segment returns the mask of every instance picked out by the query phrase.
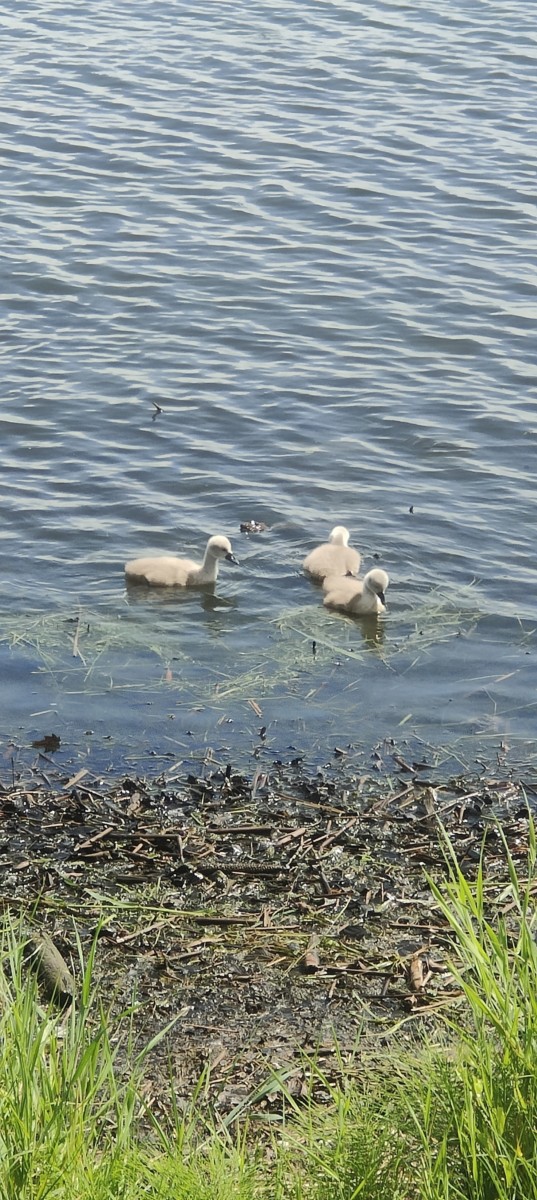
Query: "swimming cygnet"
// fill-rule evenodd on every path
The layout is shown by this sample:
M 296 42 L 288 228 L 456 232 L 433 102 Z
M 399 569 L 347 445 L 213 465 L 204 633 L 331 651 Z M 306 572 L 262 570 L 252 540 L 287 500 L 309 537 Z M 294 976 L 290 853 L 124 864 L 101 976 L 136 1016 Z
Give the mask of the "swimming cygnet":
M 331 608 L 335 608 L 350 614 L 377 614 L 383 612 L 386 606 L 385 593 L 389 583 L 389 577 L 384 570 L 376 568 L 367 573 L 363 580 L 357 580 L 350 577 L 331 576 L 324 580 L 323 589 L 325 593 L 324 605 Z
M 142 582 L 155 586 L 195 587 L 210 584 L 217 580 L 219 561 L 224 559 L 236 565 L 238 561 L 233 554 L 230 541 L 224 536 L 218 535 L 209 538 L 206 548 L 204 558 L 201 564 L 189 559 L 170 556 L 143 557 L 127 562 L 125 566 L 125 573 L 129 581 Z
M 360 567 L 361 557 L 358 551 L 348 546 L 350 533 L 344 526 L 337 526 L 330 532 L 329 541 L 317 547 L 305 558 L 302 568 L 316 580 L 321 581 L 330 575 L 339 575 L 344 576 L 348 574 L 357 575 Z

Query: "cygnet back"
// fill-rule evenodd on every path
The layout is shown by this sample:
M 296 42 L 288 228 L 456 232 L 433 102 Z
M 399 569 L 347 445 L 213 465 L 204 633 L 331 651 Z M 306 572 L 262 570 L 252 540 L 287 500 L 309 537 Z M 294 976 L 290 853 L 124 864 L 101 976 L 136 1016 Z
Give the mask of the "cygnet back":
M 321 581 L 330 575 L 357 575 L 360 567 L 361 557 L 358 551 L 348 546 L 350 533 L 344 526 L 336 526 L 331 532 L 328 543 L 321 544 L 308 554 L 303 563 L 303 568 L 315 581 Z
M 323 589 L 325 594 L 324 605 L 353 615 L 377 614 L 383 612 L 386 606 L 385 593 L 389 583 L 389 577 L 385 571 L 376 568 L 367 573 L 363 580 L 356 580 L 349 577 L 330 576 L 324 580 Z

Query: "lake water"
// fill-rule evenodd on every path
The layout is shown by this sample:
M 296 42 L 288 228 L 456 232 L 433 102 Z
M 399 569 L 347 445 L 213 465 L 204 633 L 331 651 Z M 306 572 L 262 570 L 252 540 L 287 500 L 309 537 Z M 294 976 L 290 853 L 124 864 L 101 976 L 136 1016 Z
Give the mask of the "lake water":
M 537 326 L 537 33 L 531 0 L 426 0 L 362 3 L 340 0 L 113 3 L 22 0 L 0 17 L 2 45 L 1 339 L 0 726 L 4 767 L 45 734 L 58 734 L 66 768 L 155 769 L 212 751 L 217 760 L 263 762 L 302 754 L 311 765 L 331 761 L 336 746 L 353 757 L 391 739 L 432 761 L 493 762 L 507 754 L 531 757 L 535 729 Z M 390 573 L 389 610 L 375 629 L 323 611 L 320 593 L 301 573 L 302 557 L 338 523 L 347 524 L 368 568 L 380 564 Z M 145 551 L 201 553 L 209 533 L 230 535 L 240 566 L 222 568 L 215 594 L 126 594 L 124 560 Z M 270 526 L 257 538 L 238 531 L 249 518 Z

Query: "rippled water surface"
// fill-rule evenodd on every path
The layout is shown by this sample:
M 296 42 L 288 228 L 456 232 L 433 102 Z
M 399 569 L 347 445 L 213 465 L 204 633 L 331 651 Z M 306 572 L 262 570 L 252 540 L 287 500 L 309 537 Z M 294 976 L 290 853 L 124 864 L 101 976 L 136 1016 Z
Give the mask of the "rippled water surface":
M 148 751 L 185 757 L 206 747 L 222 758 L 257 746 L 261 757 L 298 753 L 320 763 L 339 749 L 413 737 L 467 759 L 478 752 L 492 759 L 508 745 L 529 753 L 535 729 L 537 346 L 536 196 L 537 34 L 530 0 L 467 0 L 360 3 L 342 0 L 116 3 L 21 2 L 0 16 L 2 44 L 1 338 L 0 721 L 4 752 L 54 730 L 82 763 L 146 764 Z M 375 629 L 323 611 L 320 592 L 300 574 L 305 553 L 341 521 L 350 527 L 367 569 L 379 562 L 390 574 L 389 612 Z M 223 567 L 215 594 L 125 593 L 122 565 L 143 550 L 201 552 L 209 533 L 228 533 L 241 565 Z M 270 527 L 258 537 L 239 533 L 239 524 L 254 517 Z

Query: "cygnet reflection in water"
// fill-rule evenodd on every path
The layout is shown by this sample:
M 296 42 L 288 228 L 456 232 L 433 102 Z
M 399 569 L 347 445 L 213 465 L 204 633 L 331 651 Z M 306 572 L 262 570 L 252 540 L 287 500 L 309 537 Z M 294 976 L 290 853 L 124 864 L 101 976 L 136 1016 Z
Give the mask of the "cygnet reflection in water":
M 237 565 L 237 560 L 233 554 L 230 541 L 225 536 L 217 535 L 209 538 L 206 548 L 204 558 L 201 564 L 187 558 L 181 558 L 174 556 L 148 556 L 129 561 L 125 565 L 125 573 L 128 581 L 137 582 L 159 587 L 202 587 L 215 582 L 218 576 L 219 561 L 226 560 Z
M 143 578 L 132 578 L 126 577 L 127 593 L 129 607 L 147 606 L 151 605 L 153 611 L 156 607 L 164 613 L 167 609 L 177 613 L 178 605 L 185 604 L 191 612 L 193 603 L 206 613 L 210 613 L 237 608 L 239 603 L 236 596 L 223 596 L 215 590 L 216 585 L 209 584 L 199 588 L 178 588 L 148 585 Z
M 317 547 L 306 556 L 303 563 L 303 568 L 315 581 L 323 581 L 328 575 L 357 575 L 360 567 L 361 559 L 360 553 L 348 545 L 350 535 L 348 530 L 342 526 L 336 526 L 331 531 L 328 542 Z
M 326 607 L 337 609 L 352 615 L 378 614 L 384 611 L 386 606 L 385 593 L 389 583 L 389 578 L 386 572 L 376 568 L 367 573 L 363 580 L 358 580 L 348 577 L 331 576 L 324 580 L 323 589 L 325 594 L 324 603 Z

